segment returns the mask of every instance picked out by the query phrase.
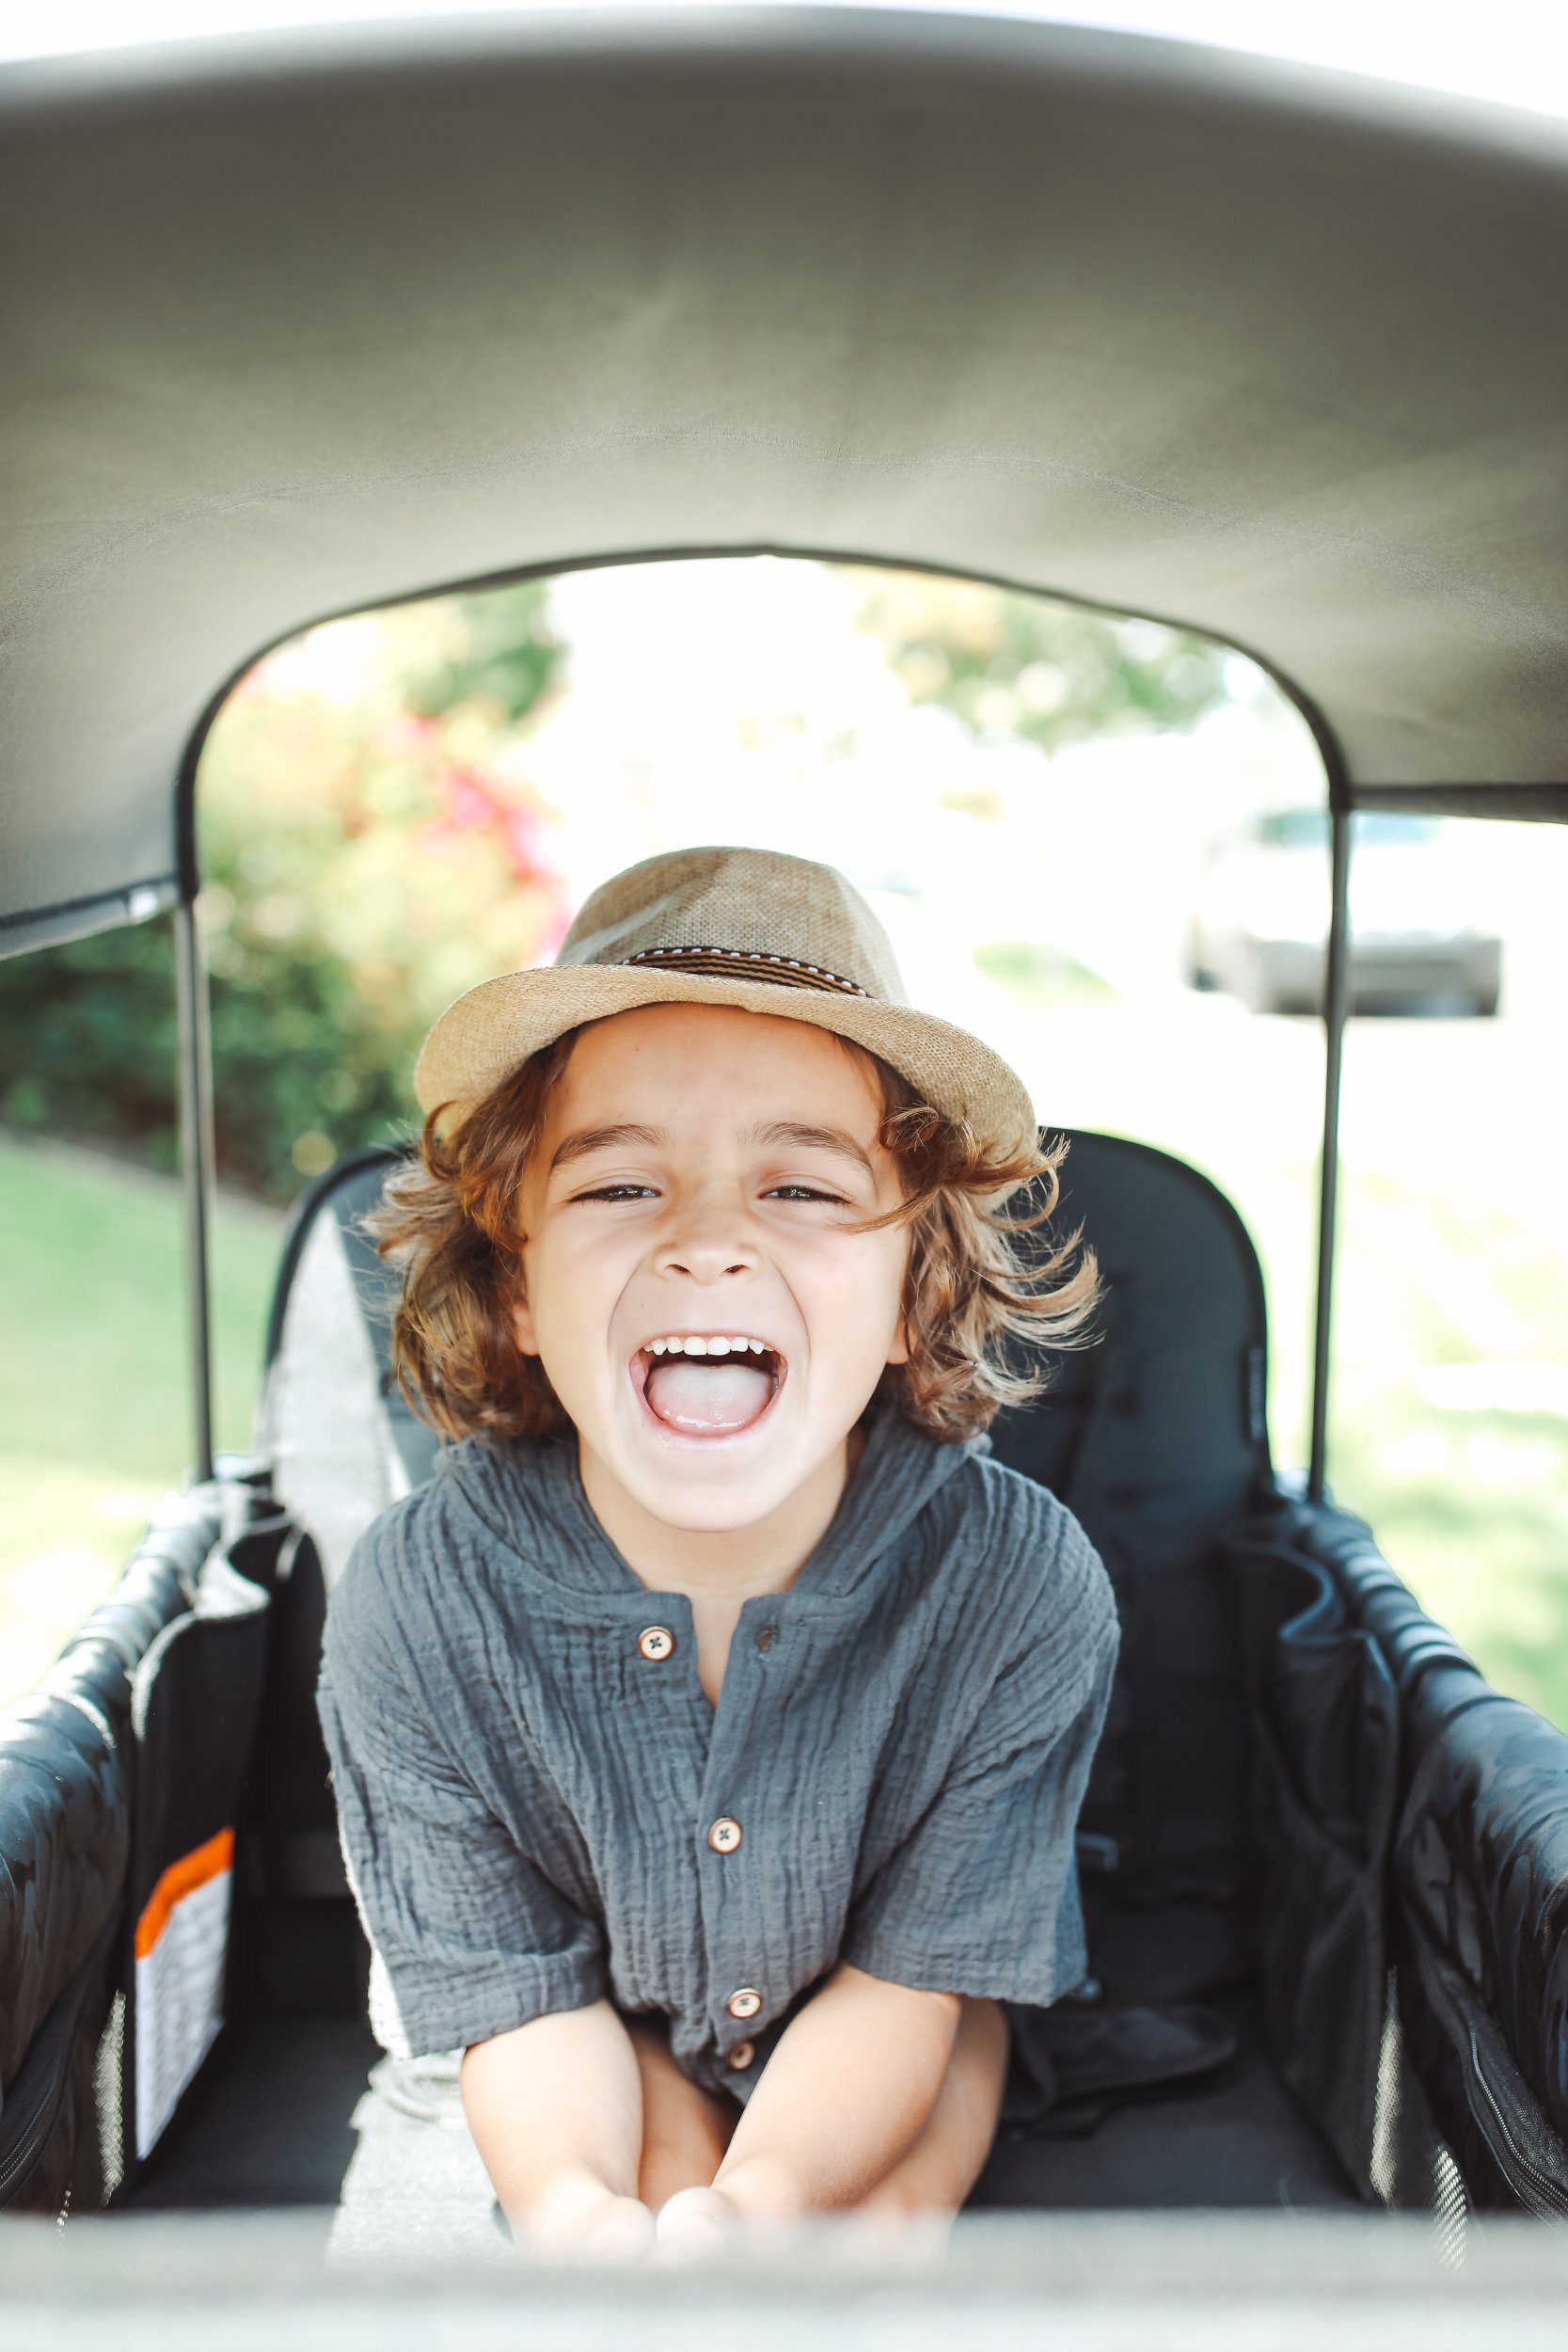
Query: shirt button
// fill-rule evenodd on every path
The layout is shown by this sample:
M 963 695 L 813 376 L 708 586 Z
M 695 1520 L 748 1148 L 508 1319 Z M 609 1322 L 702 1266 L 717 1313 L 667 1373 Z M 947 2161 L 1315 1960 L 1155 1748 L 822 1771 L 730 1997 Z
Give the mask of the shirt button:
M 738 2073 L 747 2070 L 752 2064 L 755 2056 L 755 2044 L 749 2041 L 741 2041 L 728 2052 L 726 2062 L 731 2070 Z
M 675 1646 L 673 1635 L 668 1628 L 655 1625 L 644 1629 L 638 1637 L 637 1647 L 642 1659 L 651 1662 L 657 1662 L 669 1658 Z
M 746 2021 L 757 2016 L 763 2004 L 761 1993 L 753 1988 L 747 1987 L 738 1989 L 729 1996 L 726 2006 L 729 2015 L 739 2021 Z
M 743 1831 L 738 1821 L 729 1817 L 720 1817 L 711 1826 L 707 1835 L 707 1841 L 711 1850 L 720 1854 L 729 1854 L 737 1850 L 742 1842 Z

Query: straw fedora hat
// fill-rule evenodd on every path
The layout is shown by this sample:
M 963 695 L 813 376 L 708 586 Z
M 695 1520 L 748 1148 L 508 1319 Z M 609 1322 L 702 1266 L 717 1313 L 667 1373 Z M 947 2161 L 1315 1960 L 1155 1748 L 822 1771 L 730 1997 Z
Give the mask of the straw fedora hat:
M 1010 1067 L 974 1036 L 910 1005 L 891 944 L 873 912 L 845 877 L 829 866 L 757 849 L 705 846 L 652 857 L 612 877 L 591 895 L 565 935 L 554 966 L 506 973 L 468 990 L 442 1013 L 426 1037 L 415 1070 L 415 1093 L 425 1113 L 451 1104 L 452 1125 L 531 1055 L 569 1028 L 650 1004 L 689 1002 L 721 1005 L 811 1023 L 867 1047 L 901 1073 L 934 1109 L 971 1125 L 990 1154 L 1007 1159 L 1033 1147 L 1037 1128 L 1028 1091 Z

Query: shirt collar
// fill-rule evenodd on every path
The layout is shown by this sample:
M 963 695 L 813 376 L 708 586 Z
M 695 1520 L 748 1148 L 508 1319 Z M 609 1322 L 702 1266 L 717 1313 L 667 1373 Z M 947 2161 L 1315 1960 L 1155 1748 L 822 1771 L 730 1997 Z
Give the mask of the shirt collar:
M 574 1435 L 550 1439 L 464 1440 L 440 1454 L 436 1475 L 449 1477 L 492 1534 L 549 1581 L 601 1598 L 645 1595 L 647 1591 L 596 1518 L 583 1488 Z M 827 1530 L 787 1590 L 792 1594 L 830 1596 L 847 1594 L 885 1557 L 930 1498 L 968 1461 L 990 1449 L 989 1436 L 944 1443 L 917 1429 L 889 1399 L 878 1399 L 869 1410 L 865 1449 Z

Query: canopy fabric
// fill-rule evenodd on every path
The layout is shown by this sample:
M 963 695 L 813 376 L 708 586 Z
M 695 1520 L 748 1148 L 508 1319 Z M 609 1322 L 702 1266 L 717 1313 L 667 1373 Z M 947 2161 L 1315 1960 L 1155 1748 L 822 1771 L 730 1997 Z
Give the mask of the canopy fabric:
M 1340 792 L 1362 802 L 1568 816 L 1568 124 L 1177 43 L 968 16 L 752 8 L 473 18 L 277 34 L 12 66 L 0 78 L 0 391 L 8 419 L 0 462 L 0 943 L 12 949 L 145 912 L 192 879 L 192 753 L 213 697 L 266 645 L 315 618 L 483 576 L 657 553 L 770 548 L 950 568 L 1181 622 L 1244 647 L 1275 670 L 1313 714 Z

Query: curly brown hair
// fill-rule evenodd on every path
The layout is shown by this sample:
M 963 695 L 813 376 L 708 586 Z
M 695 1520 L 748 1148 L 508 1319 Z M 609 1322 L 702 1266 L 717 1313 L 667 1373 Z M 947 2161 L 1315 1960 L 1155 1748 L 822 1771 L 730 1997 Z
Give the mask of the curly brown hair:
M 891 1394 L 912 1423 L 941 1440 L 957 1441 L 987 1427 L 999 1409 L 1033 1399 L 1050 1384 L 1037 1349 L 1085 1344 L 1101 1289 L 1095 1258 L 1077 1230 L 1055 1243 L 1040 1234 L 1056 1209 L 1066 1141 L 1060 1138 L 1004 1160 L 987 1154 L 969 1127 L 934 1110 L 898 1072 L 863 1047 L 840 1038 L 835 1041 L 873 1070 L 882 1096 L 881 1143 L 896 1162 L 903 1200 L 861 1230 L 904 1223 L 911 1232 L 903 1301 L 910 1360 L 885 1369 L 877 1394 Z M 570 1425 L 539 1359 L 518 1349 L 511 1315 L 523 1292 L 520 1187 L 554 1089 L 580 1031 L 573 1028 L 533 1055 L 477 1104 L 449 1136 L 437 1133 L 447 1103 L 426 1117 L 416 1160 L 388 1178 L 381 1204 L 360 1219 L 383 1257 L 402 1264 L 404 1282 L 392 1330 L 394 1372 L 413 1411 L 446 1438 L 552 1436 Z M 1033 1206 L 1009 1214 L 1005 1200 L 1031 1181 L 1038 1187 Z

